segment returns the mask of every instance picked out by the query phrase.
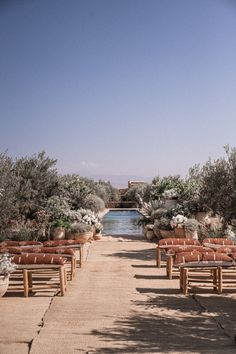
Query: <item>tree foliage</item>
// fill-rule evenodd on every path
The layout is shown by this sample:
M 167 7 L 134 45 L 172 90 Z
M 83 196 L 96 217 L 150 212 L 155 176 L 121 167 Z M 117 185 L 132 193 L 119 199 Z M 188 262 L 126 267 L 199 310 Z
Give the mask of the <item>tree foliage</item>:
M 216 160 L 212 161 L 211 159 L 203 166 L 200 175 L 200 182 L 199 197 L 201 201 L 204 205 L 215 213 L 223 216 L 226 221 L 230 222 L 236 218 L 236 148 L 230 148 L 225 146 L 226 153 L 226 157 L 220 158 Z

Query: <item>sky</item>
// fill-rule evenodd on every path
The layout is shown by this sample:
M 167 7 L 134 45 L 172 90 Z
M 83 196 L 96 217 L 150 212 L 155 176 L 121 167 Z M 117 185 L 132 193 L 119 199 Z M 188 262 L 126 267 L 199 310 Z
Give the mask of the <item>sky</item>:
M 172 174 L 186 175 L 190 167 L 197 163 L 203 164 L 210 158 L 224 157 L 224 145 L 235 146 L 236 110 L 236 0 L 49 0 L 0 0 L 0 152 L 6 151 L 11 157 L 29 156 L 45 149 L 47 155 L 58 160 L 57 166 L 60 173 L 78 173 L 82 175 L 114 175 L 161 176 Z

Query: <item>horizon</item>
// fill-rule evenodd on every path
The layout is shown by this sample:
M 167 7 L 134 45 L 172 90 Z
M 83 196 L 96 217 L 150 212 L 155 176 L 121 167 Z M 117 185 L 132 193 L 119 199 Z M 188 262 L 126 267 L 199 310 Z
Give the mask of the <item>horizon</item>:
M 82 175 L 120 175 L 148 177 L 171 175 L 186 176 L 193 165 L 203 164 L 210 158 L 215 159 L 224 155 L 223 147 L 228 143 L 232 148 L 235 144 L 236 80 L 236 6 L 232 0 L 185 0 L 164 2 L 153 0 L 146 2 L 141 0 L 113 1 L 50 0 L 33 1 L 25 0 L 20 1 L 0 2 L 0 42 L 3 50 L 0 58 L 1 74 L 0 88 L 2 92 L 0 110 L 1 117 L 0 150 L 14 157 L 27 156 L 45 150 L 47 155 L 58 160 L 57 167 L 60 173 L 76 173 Z

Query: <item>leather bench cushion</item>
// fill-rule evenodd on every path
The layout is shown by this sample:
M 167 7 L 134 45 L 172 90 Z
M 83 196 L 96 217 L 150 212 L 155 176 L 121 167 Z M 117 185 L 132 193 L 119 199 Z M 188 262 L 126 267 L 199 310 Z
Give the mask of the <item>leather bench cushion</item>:
M 202 260 L 202 253 L 197 251 L 194 251 L 190 252 L 185 252 L 177 253 L 174 260 L 174 264 L 176 265 L 180 265 L 182 264 L 194 262 L 194 263 L 199 262 Z
M 19 241 L 5 240 L 0 243 L 0 247 L 6 246 L 7 248 L 7 246 L 18 247 L 22 247 L 31 246 L 35 245 L 42 246 L 42 243 L 38 241 Z
M 185 238 L 167 238 L 159 241 L 158 245 L 161 246 L 178 245 L 201 245 L 199 241 L 197 240 Z
M 201 246 L 191 245 L 188 245 L 184 246 L 173 246 L 173 247 L 168 249 L 167 252 L 167 254 L 174 254 L 184 252 L 190 252 L 194 251 L 205 252 L 214 252 L 214 250 L 210 248 Z
M 224 253 L 229 254 L 236 253 L 236 246 L 230 246 L 226 247 L 228 246 L 224 246 L 219 248 L 215 251 L 219 253 Z
M 60 256 L 55 256 L 44 254 L 39 254 L 25 253 L 27 254 L 15 255 L 14 256 L 12 260 L 15 263 L 21 265 L 34 264 L 38 265 L 39 264 L 50 265 L 48 264 L 57 265 L 64 265 L 66 261 L 66 259 Z
M 49 241 L 45 241 L 43 244 L 44 247 L 57 247 L 62 246 L 60 247 L 67 246 L 76 246 L 76 245 L 80 246 L 80 243 L 76 240 L 51 240 Z
M 47 253 L 62 254 L 69 255 L 73 256 L 75 254 L 75 250 L 69 248 L 57 247 L 43 247 L 39 248 L 32 248 L 22 249 L 22 254 L 23 252 L 30 253 L 44 253 L 49 254 Z
M 223 246 L 234 245 L 233 241 L 231 240 L 230 240 L 223 238 L 207 238 L 202 241 L 203 245 L 204 245 L 206 246 L 210 244 L 215 245 L 221 245 Z

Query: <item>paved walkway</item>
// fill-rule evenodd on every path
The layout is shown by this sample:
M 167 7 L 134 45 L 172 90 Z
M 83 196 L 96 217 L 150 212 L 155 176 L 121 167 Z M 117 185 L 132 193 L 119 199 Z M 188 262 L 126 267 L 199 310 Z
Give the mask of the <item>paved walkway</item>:
M 218 296 L 209 290 L 186 298 L 178 292 L 178 280 L 167 280 L 165 276 L 165 269 L 156 269 L 155 262 L 154 244 L 140 240 L 136 240 L 111 238 L 104 241 L 94 242 L 91 247 L 88 261 L 78 272 L 76 279 L 70 284 L 65 297 L 56 296 L 52 297 L 47 293 L 27 298 L 6 295 L 0 302 L 1 315 L 0 354 L 56 354 L 95 353 L 100 354 L 127 353 L 200 353 L 230 353 L 236 353 L 236 347 L 233 340 L 236 329 L 236 294 Z

